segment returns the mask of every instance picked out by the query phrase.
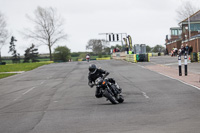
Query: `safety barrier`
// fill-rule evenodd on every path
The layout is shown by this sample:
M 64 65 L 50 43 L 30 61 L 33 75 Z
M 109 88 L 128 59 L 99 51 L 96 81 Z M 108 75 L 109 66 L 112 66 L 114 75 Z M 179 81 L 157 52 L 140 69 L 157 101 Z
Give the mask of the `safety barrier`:
M 161 51 L 160 56 L 164 56 L 164 52 L 162 52 Z
M 126 61 L 131 62 L 137 63 L 135 62 L 137 62 L 136 58 L 136 54 L 129 54 L 127 55 L 126 56 Z
M 126 59 L 126 55 L 128 55 L 124 52 L 117 52 L 112 54 L 112 59 L 122 60 Z
M 150 57 L 155 56 L 164 56 L 164 52 L 159 52 L 161 53 L 148 53 L 149 58 Z
M 108 57 L 105 57 L 107 58 L 102 58 L 90 59 L 91 60 L 110 60 L 112 58 Z M 86 61 L 86 59 L 78 59 L 78 61 Z
M 147 55 L 149 54 L 137 54 L 136 57 L 137 62 L 149 62 L 150 60 L 149 56 Z
M 158 56 L 158 53 L 152 53 L 152 56 Z
M 153 54 L 152 53 L 148 53 L 148 57 L 152 57 Z
M 191 62 L 197 62 L 198 60 L 198 53 L 192 52 L 190 55 Z
M 96 60 L 110 60 L 110 57 L 106 57 L 108 58 L 96 58 Z

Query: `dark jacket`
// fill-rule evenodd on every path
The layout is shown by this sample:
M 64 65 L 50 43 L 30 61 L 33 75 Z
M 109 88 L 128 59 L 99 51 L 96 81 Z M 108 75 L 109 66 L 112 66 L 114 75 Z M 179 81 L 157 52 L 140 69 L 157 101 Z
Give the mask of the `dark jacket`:
M 89 83 L 95 82 L 96 79 L 100 77 L 103 77 L 103 74 L 109 74 L 109 73 L 101 69 L 96 69 L 96 71 L 92 73 L 90 71 L 88 77 Z

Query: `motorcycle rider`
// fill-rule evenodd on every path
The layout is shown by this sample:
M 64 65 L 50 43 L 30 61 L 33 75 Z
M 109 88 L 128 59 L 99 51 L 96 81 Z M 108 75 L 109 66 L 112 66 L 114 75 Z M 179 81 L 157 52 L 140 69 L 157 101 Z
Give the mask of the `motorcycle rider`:
M 90 58 L 89 54 L 86 55 L 86 59 L 89 63 Z
M 109 75 L 109 72 L 106 71 L 99 68 L 99 69 L 97 68 L 95 64 L 90 64 L 89 68 L 89 72 L 88 79 L 89 80 L 88 85 L 92 88 L 94 85 L 95 80 L 100 77 L 103 77 L 105 74 L 105 76 Z M 101 98 L 103 96 L 100 88 L 96 87 L 96 90 L 95 95 L 97 98 Z M 116 85 L 116 86 L 118 89 L 120 93 L 122 89 L 116 84 L 115 84 L 115 80 L 112 78 L 108 78 L 108 81 Z

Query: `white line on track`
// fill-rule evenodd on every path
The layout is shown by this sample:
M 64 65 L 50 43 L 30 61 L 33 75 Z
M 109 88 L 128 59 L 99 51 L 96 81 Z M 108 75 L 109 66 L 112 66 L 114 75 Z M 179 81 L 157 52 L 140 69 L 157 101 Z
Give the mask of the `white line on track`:
M 39 84 L 41 85 L 45 82 L 43 81 Z
M 148 97 L 147 94 L 144 92 L 142 92 L 144 97 L 148 99 L 149 99 L 149 95 Z
M 31 88 L 25 92 L 23 93 L 22 94 L 22 95 L 13 100 L 15 101 L 22 97 L 22 96 L 26 94 L 35 88 L 36 87 L 33 87 Z
M 33 87 L 31 88 L 22 94 L 24 95 L 34 89 L 36 87 Z
M 20 96 L 15 99 L 14 100 L 14 101 L 18 100 L 21 96 Z

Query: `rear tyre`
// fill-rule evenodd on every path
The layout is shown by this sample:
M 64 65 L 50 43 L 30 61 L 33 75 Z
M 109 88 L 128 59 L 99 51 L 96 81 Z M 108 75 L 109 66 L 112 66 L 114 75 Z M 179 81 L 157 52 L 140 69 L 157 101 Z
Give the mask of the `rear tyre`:
M 115 99 L 115 96 L 114 98 L 111 94 L 110 96 L 110 92 L 109 94 L 107 90 L 104 92 L 104 96 L 113 104 L 117 104 L 118 103 Z

